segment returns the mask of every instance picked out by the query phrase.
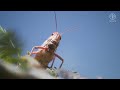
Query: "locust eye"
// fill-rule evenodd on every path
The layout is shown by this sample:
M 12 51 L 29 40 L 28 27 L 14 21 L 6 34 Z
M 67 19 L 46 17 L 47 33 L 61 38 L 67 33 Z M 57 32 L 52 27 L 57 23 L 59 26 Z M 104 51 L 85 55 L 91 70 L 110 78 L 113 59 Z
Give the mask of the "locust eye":
M 53 36 L 53 33 L 52 34 Z

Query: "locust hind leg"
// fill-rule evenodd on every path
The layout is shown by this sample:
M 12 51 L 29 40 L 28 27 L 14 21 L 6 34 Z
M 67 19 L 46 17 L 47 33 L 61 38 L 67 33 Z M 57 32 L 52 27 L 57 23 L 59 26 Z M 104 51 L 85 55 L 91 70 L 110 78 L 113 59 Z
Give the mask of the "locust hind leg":
M 55 56 L 54 57 L 50 68 L 52 68 L 55 60 L 55 57 L 58 57 L 62 62 L 60 66 L 59 65 L 59 69 L 62 67 L 64 60 L 62 57 L 55 53 L 54 54 Z
M 59 65 L 59 70 L 61 68 L 64 61 L 64 59 L 62 57 L 55 53 L 54 55 L 59 58 L 62 62 L 60 66 Z
M 55 55 L 52 61 L 52 63 L 50 67 L 51 68 L 52 68 L 55 60 Z

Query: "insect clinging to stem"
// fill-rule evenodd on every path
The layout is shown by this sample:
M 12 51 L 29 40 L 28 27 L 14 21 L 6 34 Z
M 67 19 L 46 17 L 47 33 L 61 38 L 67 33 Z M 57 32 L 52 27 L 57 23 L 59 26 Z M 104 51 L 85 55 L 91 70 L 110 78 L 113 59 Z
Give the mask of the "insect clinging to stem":
M 43 68 L 47 68 L 49 63 L 52 61 L 52 63 L 50 67 L 51 68 L 52 68 L 56 57 L 60 59 L 62 62 L 59 67 L 60 69 L 62 67 L 64 60 L 62 57 L 55 53 L 57 49 L 57 48 L 59 45 L 61 38 L 61 37 L 63 34 L 64 33 L 59 34 L 61 33 L 57 32 L 57 23 L 56 14 L 54 11 L 55 16 L 56 28 L 56 32 L 52 33 L 52 35 L 46 40 L 44 42 L 41 46 L 34 46 L 31 51 L 30 53 L 30 57 L 32 54 L 35 54 L 35 57 L 34 58 L 38 61 L 39 61 Z M 34 51 L 34 49 L 37 49 L 37 51 Z

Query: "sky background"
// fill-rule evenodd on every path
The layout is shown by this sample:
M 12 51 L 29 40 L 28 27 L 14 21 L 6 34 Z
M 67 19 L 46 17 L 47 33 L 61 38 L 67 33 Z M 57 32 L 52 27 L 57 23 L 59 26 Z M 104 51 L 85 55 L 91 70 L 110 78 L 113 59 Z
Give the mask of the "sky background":
M 61 40 L 60 44 L 57 50 L 57 54 L 59 54 L 64 60 L 63 68 L 68 69 L 66 70 L 77 71 L 82 76 L 89 77 L 87 78 L 92 78 L 101 77 L 109 79 L 120 79 L 120 12 L 116 11 L 56 11 L 57 18 L 58 32 L 63 33 L 61 32 L 65 32 L 65 30 L 71 30 L 71 31 L 64 33 Z M 21 37 L 24 43 L 24 49 L 22 55 L 26 55 L 27 51 L 31 50 L 33 46 L 40 45 L 54 32 L 56 31 L 55 22 L 54 12 L 52 11 L 0 11 L 0 24 L 3 28 L 7 29 L 11 28 L 15 30 Z M 109 14 L 114 13 L 116 16 L 115 21 L 117 22 L 110 22 Z M 56 59 L 55 64 L 56 68 L 57 67 L 61 64 L 60 60 Z

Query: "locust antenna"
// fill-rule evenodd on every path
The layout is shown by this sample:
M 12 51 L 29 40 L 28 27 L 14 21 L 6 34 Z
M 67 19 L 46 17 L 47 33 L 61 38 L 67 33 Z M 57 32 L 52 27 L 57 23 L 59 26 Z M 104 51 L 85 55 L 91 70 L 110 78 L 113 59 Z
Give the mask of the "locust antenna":
M 55 19 L 56 29 L 56 33 L 57 31 L 57 21 L 56 12 L 54 10 Z

